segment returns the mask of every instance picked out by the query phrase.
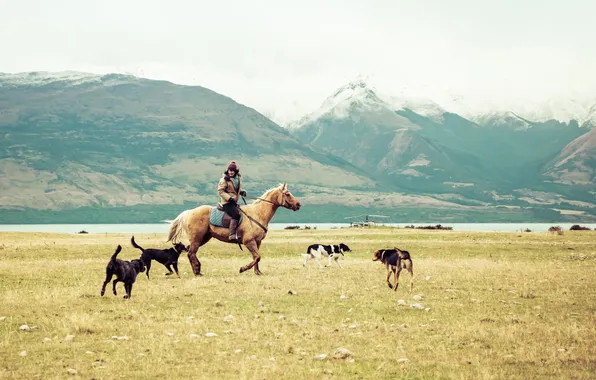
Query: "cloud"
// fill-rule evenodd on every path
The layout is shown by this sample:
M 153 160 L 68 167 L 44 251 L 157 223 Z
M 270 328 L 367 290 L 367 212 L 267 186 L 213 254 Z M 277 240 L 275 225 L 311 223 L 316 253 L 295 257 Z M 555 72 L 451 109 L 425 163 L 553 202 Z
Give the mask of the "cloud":
M 305 1 L 298 2 L 229 0 L 224 2 L 173 0 L 166 2 L 153 0 L 141 1 L 8 0 L 0 17 L 0 45 L 3 49 L 0 71 L 14 72 L 36 70 L 74 70 L 98 72 L 124 72 L 186 84 L 199 84 L 231 97 L 282 122 L 296 119 L 315 108 L 338 87 L 360 74 L 369 75 L 376 82 L 400 92 L 431 98 L 438 102 L 461 98 L 471 108 L 507 107 L 520 101 L 537 101 L 559 97 L 595 97 L 596 79 L 592 68 L 596 66 L 596 50 L 591 47 L 596 35 L 590 15 L 596 14 L 596 3 L 589 1 L 503 1 L 490 3 L 468 0 L 403 1 L 373 0 L 367 2 L 351 0 Z

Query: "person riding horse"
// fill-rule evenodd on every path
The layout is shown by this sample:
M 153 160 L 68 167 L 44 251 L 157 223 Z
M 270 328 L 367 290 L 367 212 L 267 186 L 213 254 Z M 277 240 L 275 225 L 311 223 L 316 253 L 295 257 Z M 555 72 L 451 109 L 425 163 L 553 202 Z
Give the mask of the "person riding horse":
M 233 218 L 230 222 L 229 240 L 232 242 L 237 242 L 242 238 L 238 236 L 236 231 L 240 217 L 238 202 L 240 196 L 246 196 L 246 192 L 242 188 L 242 180 L 239 168 L 235 161 L 231 161 L 219 182 L 218 187 L 218 193 L 221 199 L 221 203 L 225 212 Z

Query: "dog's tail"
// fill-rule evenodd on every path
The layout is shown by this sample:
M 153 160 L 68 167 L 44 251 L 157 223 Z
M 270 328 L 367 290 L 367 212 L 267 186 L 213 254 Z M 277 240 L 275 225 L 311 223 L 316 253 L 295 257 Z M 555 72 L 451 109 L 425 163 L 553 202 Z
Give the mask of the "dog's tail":
M 117 258 L 117 256 L 121 251 L 122 248 L 121 245 L 118 245 L 116 250 L 114 254 L 113 254 L 111 258 L 110 263 L 115 262 Z
M 410 261 L 411 263 L 411 257 L 409 252 L 404 250 L 402 250 L 396 247 L 393 248 L 398 252 L 398 253 L 402 262 L 406 260 Z M 403 268 L 406 269 L 406 265 L 405 262 Z
M 131 243 L 133 247 L 142 250 L 140 251 L 144 251 L 144 248 L 143 248 L 136 244 L 135 239 L 134 241 L 134 236 L 132 236 L 131 241 Z

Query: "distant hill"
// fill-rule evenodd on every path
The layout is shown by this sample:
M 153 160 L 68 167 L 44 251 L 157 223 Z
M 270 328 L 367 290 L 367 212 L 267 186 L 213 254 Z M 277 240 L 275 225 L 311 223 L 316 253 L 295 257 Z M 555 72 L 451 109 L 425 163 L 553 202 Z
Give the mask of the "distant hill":
M 596 182 L 596 129 L 591 129 L 589 132 L 579 137 L 568 144 L 561 151 L 546 167 L 544 173 L 545 176 L 553 178 L 555 182 L 570 185 L 580 185 L 593 186 Z M 594 188 L 592 194 L 596 195 L 596 188 Z
M 294 189 L 307 194 L 321 187 L 325 189 L 375 189 L 376 183 L 361 170 L 338 158 L 317 152 L 301 144 L 285 130 L 254 110 L 205 88 L 187 86 L 120 75 L 95 75 L 79 73 L 0 74 L 0 172 L 4 179 L 1 186 L 0 206 L 4 208 L 23 208 L 57 210 L 85 207 L 131 206 L 145 204 L 180 204 L 184 202 L 217 202 L 216 185 L 229 160 L 236 159 L 247 174 L 247 188 L 253 191 L 252 196 L 281 181 L 288 181 Z
M 367 109 L 354 102 L 341 102 L 331 107 L 336 117 L 324 114 L 291 131 L 281 127 L 253 109 L 201 86 L 187 86 L 117 74 L 99 75 L 73 72 L 53 73 L 0 74 L 0 223 L 158 222 L 163 219 L 170 219 L 183 209 L 217 202 L 216 185 L 228 161 L 237 160 L 246 179 L 246 188 L 252 198 L 280 182 L 288 182 L 293 193 L 302 200 L 304 207 L 299 213 L 279 212 L 273 221 L 338 222 L 348 216 L 372 212 L 391 216 L 390 222 L 443 221 L 539 221 L 577 218 L 576 213 L 562 215 L 554 208 L 571 208 L 587 217 L 593 214 L 590 201 L 582 197 L 583 186 L 570 186 L 553 180 L 550 167 L 565 146 L 585 131 L 576 126 L 560 124 L 535 125 L 535 135 L 514 135 L 521 143 L 497 139 L 499 131 L 437 109 L 432 102 L 405 102 L 409 108 L 388 109 L 375 93 L 367 93 L 369 103 L 378 105 L 377 109 Z M 560 197 L 557 204 L 528 202 L 552 193 Z M 492 159 L 510 156 L 507 166 L 492 165 Z M 510 173 L 520 159 L 527 168 L 516 174 Z M 540 142 L 541 149 L 529 146 L 518 148 L 535 140 Z M 538 181 L 533 173 L 542 173 L 550 182 Z M 488 149 L 487 136 L 499 149 Z M 552 188 L 558 187 L 572 190 L 569 194 Z

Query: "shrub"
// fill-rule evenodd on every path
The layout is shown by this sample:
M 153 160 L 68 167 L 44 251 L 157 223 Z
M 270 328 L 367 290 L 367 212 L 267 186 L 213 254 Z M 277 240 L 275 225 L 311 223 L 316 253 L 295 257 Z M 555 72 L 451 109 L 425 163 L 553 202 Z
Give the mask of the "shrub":
M 570 231 L 582 230 L 586 230 L 588 231 L 592 230 L 588 227 L 578 225 L 574 225 L 570 227 Z

